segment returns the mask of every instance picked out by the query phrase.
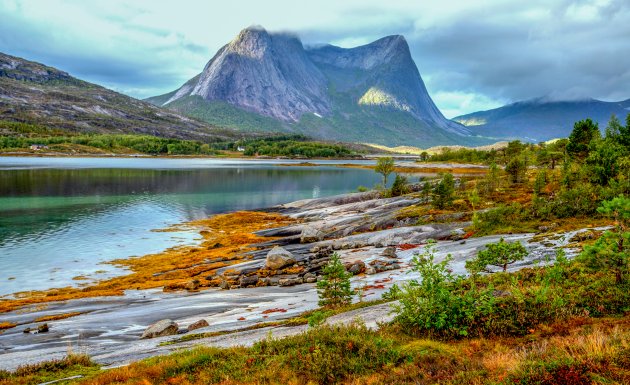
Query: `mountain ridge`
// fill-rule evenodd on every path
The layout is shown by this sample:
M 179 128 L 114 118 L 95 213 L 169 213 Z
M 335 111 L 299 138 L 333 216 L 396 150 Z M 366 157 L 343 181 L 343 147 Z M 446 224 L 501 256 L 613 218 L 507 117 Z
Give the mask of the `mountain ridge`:
M 366 134 L 378 143 L 389 144 L 411 143 L 424 146 L 470 143 L 485 144 L 488 139 L 471 137 L 469 129 L 444 117 L 429 96 L 404 37 L 400 35 L 387 36 L 368 44 L 352 48 L 343 48 L 330 45 L 304 46 L 297 36 L 284 33 L 270 33 L 261 27 L 249 27 L 240 32 L 235 39 L 222 47 L 208 62 L 201 73 L 170 93 L 146 99 L 152 103 L 216 124 L 243 129 L 239 110 L 273 119 L 257 129 L 305 134 L 317 138 L 351 141 L 365 141 Z M 246 128 L 255 130 L 257 126 L 253 123 Z M 212 116 L 209 111 L 214 112 L 221 117 Z
M 0 52 L 0 120 L 44 125 L 69 131 L 99 133 L 131 133 L 185 139 L 195 139 L 207 141 L 223 140 L 239 137 L 238 133 L 211 125 L 180 114 L 176 112 L 159 108 L 151 104 L 74 77 L 64 71 L 39 63 Z
M 604 130 L 612 114 L 623 120 L 630 111 L 630 99 L 614 102 L 608 102 L 590 98 L 578 100 L 554 100 L 544 97 L 515 102 L 498 108 L 470 113 L 452 119 L 467 126 L 473 134 L 500 139 L 518 139 L 530 141 L 543 141 L 561 137 L 567 137 L 572 131 L 574 122 L 588 118 L 598 123 L 600 130 Z

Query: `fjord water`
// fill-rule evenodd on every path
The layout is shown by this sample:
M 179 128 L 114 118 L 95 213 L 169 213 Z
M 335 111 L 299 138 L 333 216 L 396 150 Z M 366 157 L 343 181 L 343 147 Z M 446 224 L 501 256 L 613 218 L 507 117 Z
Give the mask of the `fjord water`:
M 359 185 L 371 186 L 379 181 L 378 175 L 369 170 L 334 167 L 328 161 L 317 161 L 318 167 L 292 167 L 280 165 L 291 161 L 257 161 L 202 159 L 94 158 L 58 158 L 0 157 L 0 295 L 30 290 L 38 290 L 79 284 L 121 273 L 120 269 L 101 262 L 162 251 L 169 247 L 196 242 L 198 234 L 194 231 L 157 232 L 153 230 L 223 212 L 261 208 L 300 199 L 319 197 L 355 191 Z M 86 275 L 88 280 L 74 279 Z

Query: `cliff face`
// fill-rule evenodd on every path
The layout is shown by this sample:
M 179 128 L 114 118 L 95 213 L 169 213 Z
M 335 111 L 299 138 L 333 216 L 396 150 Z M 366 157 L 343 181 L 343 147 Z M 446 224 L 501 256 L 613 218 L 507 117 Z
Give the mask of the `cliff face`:
M 249 28 L 240 32 L 234 40 L 222 48 L 209 62 L 195 81 L 187 83 L 174 94 L 166 103 L 167 104 L 184 96 L 197 95 L 207 100 L 221 100 L 248 110 L 285 121 L 297 121 L 304 112 L 318 113 L 322 115 L 328 114 L 331 110 L 330 101 L 327 96 L 327 82 L 325 77 L 309 59 L 301 43 L 297 38 L 282 34 L 272 35 L 263 29 Z
M 348 49 L 339 48 L 331 45 L 309 50 L 309 57 L 326 72 L 334 72 L 339 69 L 349 72 L 346 80 L 340 79 L 345 87 L 339 89 L 352 93 L 354 89 L 361 94 L 357 101 L 358 105 L 388 107 L 408 112 L 416 118 L 430 125 L 450 132 L 464 135 L 468 134 L 468 130 L 464 127 L 445 118 L 434 104 L 428 93 L 418 70 L 411 56 L 407 42 L 403 36 L 396 35 L 382 38 L 372 43 L 359 47 Z M 362 72 L 361 76 L 350 76 L 351 72 Z
M 201 73 L 173 92 L 147 99 L 152 103 L 170 108 L 213 123 L 236 127 L 255 127 L 259 120 L 250 114 L 273 119 L 275 123 L 267 121 L 261 125 L 261 130 L 296 132 L 329 139 L 373 141 L 384 144 L 412 143 L 417 145 L 458 144 L 471 133 L 466 127 L 445 118 L 430 98 L 404 37 L 399 35 L 385 37 L 367 45 L 347 49 L 329 45 L 305 48 L 297 37 L 286 34 L 272 34 L 259 27 L 250 27 L 240 32 L 234 40 L 221 48 L 207 64 Z M 242 124 L 245 116 L 251 124 Z

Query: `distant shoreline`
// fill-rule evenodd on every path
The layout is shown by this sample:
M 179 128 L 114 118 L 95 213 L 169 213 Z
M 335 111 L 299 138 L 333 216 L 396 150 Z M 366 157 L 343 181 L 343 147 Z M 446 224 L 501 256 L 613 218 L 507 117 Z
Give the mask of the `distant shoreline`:
M 326 158 L 276 157 L 266 156 L 251 157 L 242 155 L 168 155 L 128 154 L 88 154 L 90 153 L 80 154 L 50 153 L 35 152 L 10 152 L 5 153 L 0 153 L 0 157 L 52 157 L 75 158 L 149 158 L 172 159 L 228 159 L 251 160 L 301 160 L 305 161 L 314 160 L 341 160 L 345 161 L 350 160 L 372 159 L 378 157 L 378 155 L 367 155 L 362 157 Z

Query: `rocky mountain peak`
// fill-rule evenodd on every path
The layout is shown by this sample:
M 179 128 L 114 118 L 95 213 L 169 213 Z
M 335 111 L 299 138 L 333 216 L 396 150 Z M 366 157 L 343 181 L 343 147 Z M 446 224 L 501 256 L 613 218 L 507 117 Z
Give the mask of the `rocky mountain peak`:
M 408 120 L 410 126 L 417 124 L 442 130 L 457 135 L 468 135 L 468 129 L 445 118 L 436 107 L 428 94 L 419 72 L 413 60 L 406 39 L 400 35 L 387 36 L 368 44 L 352 48 L 344 48 L 328 45 L 305 48 L 298 37 L 284 33 L 271 33 L 258 26 L 252 26 L 243 30 L 229 43 L 219 50 L 206 66 L 201 74 L 187 82 L 175 92 L 154 98 L 160 105 L 167 106 L 183 98 L 179 104 L 185 103 L 187 97 L 200 97 L 206 101 L 220 101 L 256 114 L 274 118 L 284 123 L 300 123 L 304 114 L 310 114 L 322 119 L 332 118 L 337 122 L 351 120 L 352 114 L 364 114 L 393 112 L 408 114 L 400 119 Z M 315 119 L 315 126 L 324 120 Z M 376 125 L 390 123 L 377 121 Z
M 355 68 L 365 70 L 371 70 L 378 66 L 389 63 L 394 60 L 413 62 L 406 39 L 400 35 L 392 35 L 380 39 L 365 45 L 347 49 L 329 45 L 322 46 L 310 49 L 309 54 L 314 61 L 336 66 L 342 68 Z
M 268 52 L 272 44 L 272 40 L 270 35 L 262 26 L 251 26 L 241 31 L 233 41 L 229 42 L 228 49 L 233 52 L 247 57 L 260 58 L 267 52 Z

